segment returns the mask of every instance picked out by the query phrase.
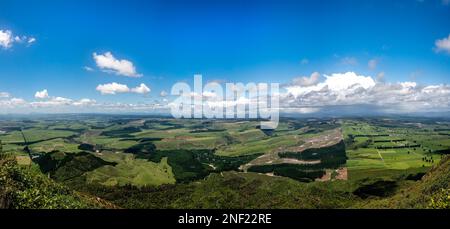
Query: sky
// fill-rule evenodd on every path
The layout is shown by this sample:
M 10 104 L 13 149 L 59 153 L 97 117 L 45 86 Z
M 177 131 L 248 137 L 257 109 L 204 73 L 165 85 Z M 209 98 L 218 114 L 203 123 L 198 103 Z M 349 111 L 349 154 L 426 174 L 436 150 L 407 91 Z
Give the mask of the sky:
M 192 82 L 194 74 L 202 74 L 205 82 L 256 82 L 279 83 L 284 87 L 280 99 L 282 106 L 298 113 L 312 113 L 335 106 L 352 106 L 369 105 L 386 112 L 449 111 L 450 104 L 450 0 L 388 0 L 238 1 L 170 1 L 67 0 L 63 1 L 1 0 L 0 8 L 0 113 L 65 112 L 118 112 L 122 111 L 151 112 L 167 106 L 173 98 L 168 94 L 175 82 Z

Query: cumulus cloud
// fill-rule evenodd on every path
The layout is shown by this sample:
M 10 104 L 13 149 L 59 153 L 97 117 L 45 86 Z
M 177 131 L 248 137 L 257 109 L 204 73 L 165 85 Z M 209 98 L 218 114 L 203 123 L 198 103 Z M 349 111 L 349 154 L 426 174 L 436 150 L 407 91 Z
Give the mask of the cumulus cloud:
M 304 86 L 298 85 L 290 86 L 286 87 L 288 92 L 296 97 L 300 96 L 307 95 L 312 92 L 320 93 L 323 92 L 331 92 L 345 97 L 345 94 L 359 89 L 360 88 L 366 89 L 375 85 L 375 81 L 370 77 L 360 76 L 353 72 L 348 72 L 343 74 L 339 73 L 332 74 L 331 76 L 325 75 L 326 80 L 323 82 L 316 85 L 310 85 Z
M 49 95 L 47 89 L 45 89 L 41 91 L 37 91 L 34 96 L 35 98 L 40 99 L 45 99 L 49 98 Z
M 295 78 L 292 81 L 292 85 L 299 86 L 310 86 L 314 85 L 318 83 L 320 77 L 320 73 L 316 72 L 313 72 L 309 77 L 305 77 L 307 76 Z
M 26 104 L 26 101 L 24 99 L 18 98 L 9 98 L 7 99 L 0 99 L 0 107 L 5 108 L 17 108 L 15 107 L 20 106 Z
M 429 88 L 424 91 L 429 91 L 429 95 L 415 96 L 419 94 L 424 94 L 420 90 L 422 87 L 415 82 L 384 83 L 380 78 L 376 80 L 370 76 L 360 75 L 354 72 L 347 72 L 343 73 L 336 73 L 323 76 L 324 80 L 320 81 L 320 74 L 314 73 L 309 77 L 300 77 L 295 79 L 289 84 L 282 85 L 282 92 L 269 95 L 270 98 L 277 97 L 280 99 L 280 112 L 287 114 L 310 114 L 319 112 L 323 112 L 340 107 L 345 107 L 345 112 L 356 110 L 362 113 L 373 113 L 368 109 L 374 107 L 381 108 L 386 111 L 406 112 L 408 107 L 408 112 L 412 110 L 411 107 L 416 110 L 426 107 L 428 108 L 433 107 L 438 110 L 448 105 L 449 98 L 441 97 L 444 92 L 441 87 L 436 88 Z M 193 92 L 186 94 L 186 96 L 198 98 L 203 98 L 203 104 L 210 107 L 231 107 L 237 105 L 254 105 L 262 102 L 251 98 L 242 97 L 234 101 L 224 101 L 212 92 L 205 91 L 201 94 Z M 433 90 L 440 90 L 440 95 L 433 98 L 441 98 L 440 102 L 434 102 L 426 105 L 425 101 L 438 93 Z M 329 115 L 338 115 L 339 113 L 328 112 Z M 413 99 L 421 97 L 421 102 Z M 169 107 L 177 104 L 169 103 Z M 442 101 L 448 101 L 443 104 Z
M 98 85 L 96 89 L 98 91 L 102 94 L 105 95 L 107 94 L 114 95 L 118 93 L 126 93 L 130 91 L 130 90 L 127 85 L 121 84 L 119 84 L 115 82 L 106 84 L 100 85 Z
M 48 90 L 46 89 L 45 89 L 41 91 L 37 91 L 34 96 L 37 100 L 37 101 L 30 102 L 21 104 L 32 108 L 46 108 L 51 107 L 72 106 L 78 106 L 76 107 L 85 106 L 91 106 L 96 104 L 96 101 L 91 99 L 85 98 L 79 100 L 75 100 L 68 98 L 57 96 L 49 96 Z
M 149 87 L 148 87 L 143 83 L 141 83 L 138 87 L 132 88 L 131 91 L 132 92 L 139 94 L 147 94 L 151 91 Z
M 65 105 L 67 106 L 72 104 L 73 100 L 71 99 L 66 98 L 62 97 L 52 97 L 47 100 L 41 101 L 32 102 L 29 104 L 33 107 L 44 107 L 57 106 L 61 106 Z
M 125 59 L 121 59 L 121 60 L 115 58 L 111 52 L 107 52 L 103 54 L 101 54 L 93 53 L 93 57 L 95 61 L 97 66 L 101 69 L 106 72 L 113 73 L 117 75 L 120 75 L 130 77 L 140 77 L 143 75 L 138 73 L 137 74 L 134 64 L 130 61 Z
M 71 113 L 75 112 L 86 113 L 105 113 L 112 112 L 110 113 L 135 111 L 152 113 L 156 112 L 161 113 L 165 113 L 169 112 L 167 104 L 163 104 L 157 101 L 146 103 L 131 103 L 109 102 L 99 103 L 95 100 L 87 98 L 83 98 L 78 100 L 58 96 L 56 97 L 50 97 L 29 102 L 23 99 L 10 96 L 8 97 L 0 97 L 0 113 L 29 113 L 33 112 L 52 113 Z
M 445 38 L 439 39 L 435 41 L 435 51 L 438 52 L 445 52 L 449 54 L 450 54 L 450 33 L 449 36 Z
M 0 113 L 4 113 L 5 112 L 9 109 L 13 109 L 20 108 L 24 106 L 26 106 L 27 102 L 24 99 L 20 98 L 13 97 L 10 93 L 4 92 L 0 92 Z
M 346 72 L 320 76 L 318 73 L 314 73 L 309 77 L 305 77 L 306 80 L 294 81 L 281 87 L 285 89 L 280 93 L 270 95 L 280 97 L 280 112 L 291 114 L 308 114 L 323 112 L 332 115 L 341 114 L 332 109 L 343 108 L 342 111 L 354 111 L 377 114 L 370 109 L 378 109 L 375 111 L 395 113 L 434 112 L 445 112 L 450 111 L 450 86 L 445 84 L 435 85 L 422 85 L 413 81 L 387 83 L 377 77 L 366 76 L 351 72 Z M 26 112 L 32 108 L 36 112 L 45 110 L 55 112 L 65 111 L 69 112 L 78 111 L 95 112 L 116 112 L 134 110 L 141 112 L 166 111 L 174 104 L 167 100 L 163 102 L 156 101 L 149 103 L 98 103 L 94 100 L 85 98 L 79 100 L 60 97 L 49 96 L 47 90 L 42 90 L 36 101 L 30 102 L 14 97 L 8 93 L 0 93 L 0 106 L 4 108 L 0 112 L 4 113 L 9 108 L 23 107 Z M 223 101 L 213 91 L 205 91 L 201 94 L 192 93 L 188 96 L 202 96 L 205 105 L 212 107 L 229 107 L 237 105 L 249 105 L 259 103 L 253 98 L 241 97 L 234 101 Z M 150 92 L 150 88 L 143 83 L 135 87 L 131 88 L 124 84 L 110 83 L 97 86 L 97 90 L 104 94 L 133 93 L 144 94 Z M 161 91 L 160 96 L 165 97 L 167 92 Z M 317 77 L 314 83 L 308 82 Z
M 450 110 L 450 86 L 446 85 L 433 85 L 423 86 L 413 82 L 384 83 L 378 80 L 376 82 L 372 77 L 359 75 L 353 72 L 336 73 L 329 76 L 325 75 L 325 81 L 312 86 L 290 86 L 286 87 L 287 93 L 280 95 L 280 103 L 282 107 L 298 108 L 307 107 L 324 108 L 328 106 L 369 105 L 378 107 L 387 111 L 399 113 L 404 112 L 435 111 L 446 111 Z
M 0 46 L 6 49 L 11 47 L 13 42 L 14 42 L 13 35 L 12 37 L 12 32 L 9 30 L 0 30 Z
M 10 30 L 0 30 L 0 47 L 5 48 L 3 49 L 8 49 L 12 47 L 14 43 L 25 43 L 29 45 L 30 45 L 36 42 L 36 38 L 32 37 L 22 36 L 14 36 L 12 31 Z
M 151 91 L 149 87 L 143 83 L 142 83 L 138 86 L 130 89 L 127 85 L 114 82 L 113 83 L 103 84 L 97 86 L 96 90 L 100 92 L 103 95 L 113 95 L 123 93 L 130 93 L 143 94 L 147 94 Z
M 96 100 L 88 99 L 89 98 L 85 98 L 77 101 L 74 101 L 72 104 L 75 106 L 86 106 L 95 105 L 97 103 Z
M 16 105 L 26 104 L 25 103 L 27 102 L 23 99 L 19 98 L 13 98 L 9 100 L 11 103 L 11 104 Z

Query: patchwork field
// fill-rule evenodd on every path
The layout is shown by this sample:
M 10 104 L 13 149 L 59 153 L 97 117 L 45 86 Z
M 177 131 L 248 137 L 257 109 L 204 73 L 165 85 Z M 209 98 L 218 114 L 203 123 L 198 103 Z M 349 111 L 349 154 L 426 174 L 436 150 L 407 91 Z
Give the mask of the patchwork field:
M 366 176 L 372 176 L 374 171 L 393 170 L 415 170 L 432 166 L 438 163 L 442 156 L 442 152 L 446 150 L 450 140 L 438 131 L 440 124 L 424 123 L 397 123 L 393 120 L 384 120 L 383 123 L 372 120 L 365 121 L 347 120 L 343 125 L 344 135 L 346 139 L 347 153 L 348 159 L 347 164 L 349 171 L 349 177 L 352 178 L 352 174 L 360 174 L 367 173 Z
M 278 129 L 269 131 L 259 129 L 259 122 L 236 120 L 179 120 L 162 117 L 124 116 L 71 115 L 49 119 L 37 118 L 30 120 L 0 120 L 0 137 L 2 154 L 14 155 L 19 165 L 37 167 L 50 178 L 78 189 L 96 193 L 107 187 L 118 191 L 125 187 L 148 188 L 162 195 L 169 190 L 156 188 L 169 186 L 182 193 L 181 187 L 197 189 L 196 183 L 213 182 L 224 186 L 230 177 L 246 179 L 256 174 L 270 184 L 271 180 L 278 182 L 298 182 L 300 186 L 308 185 L 352 192 L 357 196 L 376 195 L 370 190 L 393 181 L 398 188 L 409 184 L 409 179 L 418 179 L 433 166 L 437 165 L 450 148 L 450 123 L 442 120 L 413 118 L 395 119 L 374 118 L 334 119 L 282 119 Z M 381 196 L 392 191 L 389 185 L 382 188 Z

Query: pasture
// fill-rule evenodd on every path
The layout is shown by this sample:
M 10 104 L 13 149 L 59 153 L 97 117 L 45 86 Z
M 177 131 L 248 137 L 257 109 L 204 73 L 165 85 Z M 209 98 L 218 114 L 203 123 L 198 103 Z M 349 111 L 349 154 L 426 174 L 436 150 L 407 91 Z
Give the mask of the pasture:
M 319 181 L 335 180 L 341 170 L 348 171 L 348 180 L 358 180 L 370 177 L 382 177 L 427 170 L 440 161 L 441 155 L 450 149 L 450 128 L 448 122 L 429 119 L 348 118 L 344 119 L 282 119 L 277 129 L 273 131 L 263 131 L 258 128 L 260 122 L 240 120 L 212 120 L 176 119 L 161 117 L 135 116 L 107 116 L 88 115 L 51 118 L 37 118 L 33 120 L 2 120 L 0 124 L 0 139 L 3 152 L 15 154 L 22 164 L 26 164 L 26 146 L 31 152 L 43 155 L 57 151 L 73 154 L 87 152 L 105 161 L 117 163 L 113 165 L 105 165 L 83 174 L 87 182 L 111 186 L 116 185 L 156 186 L 201 178 L 211 173 L 232 170 L 247 173 L 252 166 L 266 166 L 283 165 L 283 174 L 289 173 L 294 166 L 297 174 L 303 174 L 305 165 L 318 167 L 323 163 L 324 157 L 307 160 L 299 159 L 302 152 L 312 149 L 324 149 L 344 141 L 346 154 L 345 163 L 339 163 L 338 168 L 324 168 L 325 175 Z M 286 153 L 281 158 L 280 153 Z

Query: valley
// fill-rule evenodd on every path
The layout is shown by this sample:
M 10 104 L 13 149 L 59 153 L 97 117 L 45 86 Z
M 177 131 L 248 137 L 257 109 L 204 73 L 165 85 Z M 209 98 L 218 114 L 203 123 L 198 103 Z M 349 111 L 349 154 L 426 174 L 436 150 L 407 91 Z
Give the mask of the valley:
M 430 170 L 448 162 L 446 156 L 450 149 L 450 122 L 444 119 L 403 117 L 302 119 L 283 118 L 277 129 L 270 131 L 259 129 L 258 121 L 174 119 L 166 117 L 131 115 L 85 115 L 80 114 L 17 118 L 0 118 L 1 153 L 4 157 L 15 158 L 18 167 L 41 174 L 54 182 L 84 195 L 95 196 L 115 206 L 126 208 L 357 208 L 366 206 L 391 207 L 390 198 L 395 198 L 403 190 L 415 186 Z M 420 203 L 408 207 L 427 207 L 437 190 L 433 190 L 428 199 L 421 196 Z M 441 189 L 448 190 L 448 179 L 440 185 Z

